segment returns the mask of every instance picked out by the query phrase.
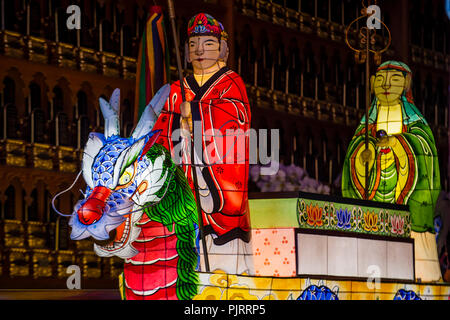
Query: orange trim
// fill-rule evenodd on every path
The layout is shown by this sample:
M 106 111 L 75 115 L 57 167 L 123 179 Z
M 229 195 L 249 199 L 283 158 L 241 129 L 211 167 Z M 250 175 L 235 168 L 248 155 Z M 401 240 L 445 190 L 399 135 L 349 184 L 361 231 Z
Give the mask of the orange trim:
M 406 124 L 403 124 L 402 131 L 402 133 L 404 133 L 408 131 L 408 128 Z
M 374 124 L 369 124 L 368 127 L 369 133 L 372 137 L 376 137 L 376 125 Z M 364 135 L 366 131 L 364 126 L 359 133 L 358 132 L 357 136 Z
M 377 173 L 375 183 L 372 192 L 369 197 L 368 199 L 371 200 L 373 199 L 379 187 L 379 185 L 381 178 L 381 153 L 379 153 L 377 157 L 377 161 L 376 172 Z
M 148 183 L 147 180 L 143 180 L 139 186 L 138 185 L 137 191 L 139 194 L 139 195 L 143 193 L 147 188 L 148 187 Z
M 359 182 L 359 181 L 356 175 L 356 170 L 351 170 L 352 180 L 353 180 L 358 191 L 362 197 L 363 198 L 365 198 L 365 190 Z M 355 163 L 356 156 L 359 150 L 363 144 L 359 144 L 361 145 L 357 147 L 354 153 L 350 159 L 350 163 L 351 167 L 349 168 L 356 168 Z
M 402 136 L 397 136 L 397 138 L 402 145 L 403 148 L 407 151 L 409 168 L 409 173 L 407 181 L 404 188 L 403 189 L 398 198 L 397 203 L 402 204 L 404 203 L 405 198 L 413 186 L 415 173 L 414 159 L 414 155 L 410 152 L 410 149 L 407 143 Z

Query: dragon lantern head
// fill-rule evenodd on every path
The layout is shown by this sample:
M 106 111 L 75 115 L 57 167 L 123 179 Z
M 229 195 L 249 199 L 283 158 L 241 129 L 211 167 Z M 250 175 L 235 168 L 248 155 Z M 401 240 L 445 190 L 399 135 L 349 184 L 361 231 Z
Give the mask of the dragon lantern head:
M 168 164 L 170 156 L 165 149 L 160 152 L 153 152 L 153 157 L 146 156 L 159 136 L 160 131 L 151 131 L 165 103 L 170 92 L 170 86 L 165 84 L 155 95 L 144 111 L 135 129 L 129 138 L 123 138 L 119 136 L 119 111 L 120 89 L 114 90 L 109 103 L 100 97 L 100 106 L 105 122 L 105 129 L 104 134 L 94 132 L 90 133 L 89 138 L 84 149 L 82 164 L 82 173 L 87 186 L 84 199 L 76 204 L 68 225 L 72 227 L 71 240 L 79 240 L 90 237 L 95 238 L 94 250 L 100 256 L 106 257 L 114 255 L 124 258 L 130 258 L 137 254 L 137 250 L 132 246 L 132 242 L 137 238 L 141 230 L 136 224 L 141 219 L 144 207 L 161 200 L 163 190 L 169 175 Z

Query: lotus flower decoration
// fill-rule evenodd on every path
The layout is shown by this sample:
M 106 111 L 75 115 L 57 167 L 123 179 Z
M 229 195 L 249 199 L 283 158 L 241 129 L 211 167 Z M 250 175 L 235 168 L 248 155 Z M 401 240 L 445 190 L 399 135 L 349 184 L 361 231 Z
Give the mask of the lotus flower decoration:
M 351 212 L 347 209 L 338 209 L 336 213 L 337 218 L 338 220 L 337 227 L 341 229 L 350 229 L 351 227 Z
M 315 226 L 319 227 L 323 226 L 323 222 L 322 218 L 323 212 L 323 208 L 318 206 L 319 205 L 312 206 L 314 205 L 309 205 L 311 206 L 307 206 L 307 213 L 308 217 L 307 224 L 313 227 Z
M 377 226 L 378 220 L 378 215 L 373 212 L 369 212 L 369 211 L 364 214 L 364 219 L 363 217 L 364 223 L 364 230 L 368 232 L 377 232 L 378 230 L 378 224 Z
M 404 217 L 399 216 L 395 215 L 391 215 L 393 216 L 390 216 L 391 226 L 391 231 L 393 234 L 402 235 L 404 234 L 404 224 L 405 222 Z

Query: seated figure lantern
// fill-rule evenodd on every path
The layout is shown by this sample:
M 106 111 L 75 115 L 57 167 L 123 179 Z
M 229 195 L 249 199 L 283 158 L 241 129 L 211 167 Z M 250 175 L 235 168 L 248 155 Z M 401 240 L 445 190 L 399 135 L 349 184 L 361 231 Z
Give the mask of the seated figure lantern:
M 428 260 L 437 260 L 436 247 L 433 234 L 433 221 L 435 205 L 440 191 L 440 177 L 437 150 L 432 132 L 428 124 L 414 104 L 411 92 L 411 85 L 412 73 L 409 67 L 403 63 L 395 61 L 386 61 L 377 68 L 376 75 L 371 77 L 371 89 L 375 96 L 369 111 L 368 127 L 369 135 L 368 151 L 365 151 L 365 126 L 366 118 L 363 117 L 349 145 L 344 163 L 342 179 L 342 192 L 344 197 L 366 199 L 376 201 L 408 205 L 411 213 L 412 235 L 416 240 L 416 260 L 424 260 L 416 266 L 416 276 L 430 280 L 435 280 L 439 278 L 438 264 Z M 365 162 L 369 162 L 369 185 L 367 197 L 365 197 L 365 189 L 366 181 Z

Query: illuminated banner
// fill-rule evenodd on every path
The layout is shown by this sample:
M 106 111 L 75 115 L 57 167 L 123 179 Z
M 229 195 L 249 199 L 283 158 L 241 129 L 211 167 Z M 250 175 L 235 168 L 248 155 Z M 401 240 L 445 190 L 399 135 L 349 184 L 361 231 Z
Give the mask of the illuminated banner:
M 338 198 L 334 201 L 328 197 L 324 197 L 314 194 L 305 194 L 301 193 L 297 203 L 297 207 L 298 223 L 301 228 L 340 231 L 384 236 L 399 237 L 410 237 L 411 229 L 411 223 L 410 214 L 406 206 L 387 206 L 381 203 L 370 201 L 355 201 L 352 199 Z

